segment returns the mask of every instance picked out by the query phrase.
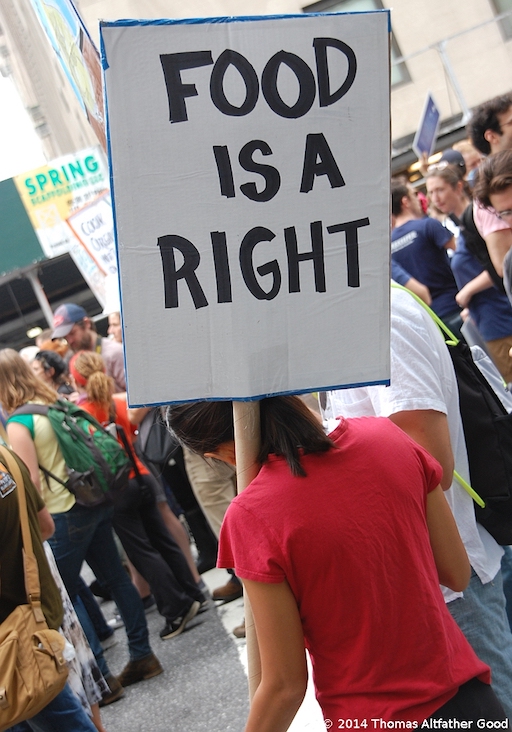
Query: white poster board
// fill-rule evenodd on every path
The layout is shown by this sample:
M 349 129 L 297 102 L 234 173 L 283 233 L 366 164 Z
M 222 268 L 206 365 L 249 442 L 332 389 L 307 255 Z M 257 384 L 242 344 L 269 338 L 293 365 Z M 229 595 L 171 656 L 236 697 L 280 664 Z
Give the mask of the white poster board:
M 102 55 L 105 77 L 112 192 L 116 222 L 129 399 L 132 406 L 201 399 L 251 399 L 271 394 L 296 393 L 347 385 L 389 383 L 389 254 L 390 203 L 389 11 L 367 13 L 164 21 L 118 21 L 101 23 Z
M 69 216 L 67 222 L 76 237 L 81 243 L 105 276 L 118 274 L 114 235 L 114 225 L 110 192 L 106 192 Z

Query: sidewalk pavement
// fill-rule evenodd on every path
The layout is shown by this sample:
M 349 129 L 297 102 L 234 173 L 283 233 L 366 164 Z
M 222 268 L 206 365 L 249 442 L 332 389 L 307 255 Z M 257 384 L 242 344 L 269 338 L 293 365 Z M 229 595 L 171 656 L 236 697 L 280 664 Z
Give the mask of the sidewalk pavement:
M 103 722 L 107 732 L 220 732 L 243 732 L 249 708 L 247 680 L 247 656 L 245 639 L 236 639 L 232 634 L 232 629 L 243 621 L 243 599 L 213 607 L 209 611 L 197 616 L 180 636 L 166 641 L 160 640 L 158 633 L 165 623 L 156 610 L 148 614 L 147 618 L 152 648 L 164 667 L 164 673 L 152 679 L 128 687 L 123 699 L 101 710 Z M 310 685 L 304 702 L 288 732 L 326 732 L 322 716 Z M 120 673 L 128 658 L 125 631 L 121 628 L 116 631 L 117 644 L 105 652 L 107 662 L 114 674 Z M 215 569 L 201 575 L 210 590 L 226 583 L 227 577 L 226 571 Z M 108 620 L 116 610 L 113 602 L 101 606 Z

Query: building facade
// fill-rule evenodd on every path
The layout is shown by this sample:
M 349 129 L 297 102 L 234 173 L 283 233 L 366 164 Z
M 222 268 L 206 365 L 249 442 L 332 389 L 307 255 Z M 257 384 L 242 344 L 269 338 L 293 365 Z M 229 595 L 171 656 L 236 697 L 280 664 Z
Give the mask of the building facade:
M 427 94 L 431 93 L 441 113 L 438 149 L 442 149 L 465 137 L 465 125 L 472 108 L 492 97 L 512 90 L 512 0 L 359 0 L 250 0 L 110 0 L 73 0 L 93 40 L 99 47 L 99 19 L 138 18 L 172 18 L 282 14 L 313 12 L 362 11 L 391 8 L 392 33 L 391 56 L 392 166 L 393 172 L 406 172 L 417 159 L 411 148 Z M 0 73 L 13 78 L 40 137 L 48 160 L 98 143 L 93 131 L 89 125 L 29 0 L 2 0 L 0 7 Z M 25 281 L 18 297 L 16 293 L 16 272 L 0 280 L 0 299 L 6 307 L 0 321 L 0 345 L 19 345 L 26 325 L 47 324 L 33 296 L 27 306 Z M 36 264 L 51 305 L 54 309 L 70 292 L 62 278 L 69 277 L 72 269 L 64 256 L 61 276 L 55 260 Z M 85 285 L 83 294 L 75 277 L 72 290 L 76 299 L 87 298 Z M 45 286 L 45 267 L 60 286 Z M 102 309 L 92 298 L 90 305 L 97 313 Z M 9 340 L 11 320 L 17 338 Z M 368 114 L 372 115 L 372 100 L 368 98 Z

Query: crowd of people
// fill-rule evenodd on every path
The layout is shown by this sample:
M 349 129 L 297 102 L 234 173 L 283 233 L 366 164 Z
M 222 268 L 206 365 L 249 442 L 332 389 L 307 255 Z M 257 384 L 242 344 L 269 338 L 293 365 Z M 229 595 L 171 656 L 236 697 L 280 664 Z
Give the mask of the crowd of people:
M 77 653 L 67 690 L 41 714 L 12 728 L 17 732 L 33 729 L 77 730 L 95 729 L 104 732 L 99 708 L 123 698 L 125 687 L 161 674 L 163 669 L 151 646 L 145 612 L 155 607 L 162 616 L 161 640 L 168 640 L 180 635 L 195 616 L 210 609 L 212 603 L 201 573 L 215 566 L 221 503 L 224 511 L 235 493 L 234 471 L 208 464 L 195 478 L 192 469 L 189 476 L 181 448 L 177 447 L 168 463 L 144 463 L 137 445 L 138 425 L 150 410 L 128 410 L 125 388 L 124 363 L 119 312 L 109 315 L 109 338 L 102 338 L 82 307 L 68 302 L 55 310 L 53 328 L 40 336 L 38 345 L 18 352 L 11 349 L 0 350 L 0 397 L 3 440 L 23 464 L 27 490 L 37 503 L 36 525 L 44 544 L 51 573 L 45 564 L 43 594 L 51 598 L 59 588 L 64 611 L 52 626 L 59 625 Z M 66 485 L 70 473 L 49 417 L 31 409 L 55 404 L 62 399 L 73 402 L 116 436 L 131 461 L 127 485 L 109 501 L 93 506 L 82 506 Z M 12 520 L 14 493 L 9 502 L 0 501 L 0 565 L 2 569 L 0 600 L 0 622 L 5 619 L 21 599 L 19 578 L 4 576 L 5 558 L 12 550 L 4 530 L 4 507 Z M 120 674 L 113 675 L 104 656 L 116 628 L 125 626 L 130 660 Z M 241 584 L 231 576 L 226 585 L 214 590 L 211 599 L 226 602 L 241 596 Z M 95 596 L 114 600 L 118 613 L 108 623 Z M 96 577 L 89 587 L 81 574 L 85 561 Z M 70 696 L 79 703 L 66 706 Z M 195 493 L 207 506 L 202 510 Z M 16 532 L 15 522 L 8 531 Z
M 505 724 L 512 719 L 512 549 L 500 545 L 476 519 L 472 499 L 460 483 L 470 479 L 455 373 L 446 346 L 434 320 L 407 290 L 424 300 L 455 335 L 482 346 L 507 385 L 512 384 L 512 94 L 494 99 L 473 111 L 466 140 L 443 152 L 440 161 L 423 167 L 425 196 L 404 177 L 391 180 L 392 278 L 404 286 L 391 292 L 391 384 L 320 393 L 317 412 L 296 395 L 261 399 L 261 470 L 246 490 L 236 497 L 236 458 L 232 411 L 229 402 L 189 403 L 165 408 L 165 421 L 177 441 L 170 460 L 145 464 L 137 445 L 138 426 L 164 417 L 158 408 L 128 409 L 119 312 L 110 315 L 109 338 L 102 338 L 81 306 L 67 303 L 56 309 L 53 328 L 26 357 L 10 349 L 0 350 L 0 403 L 5 413 L 8 443 L 20 462 L 41 539 L 47 540 L 43 607 L 54 627 L 79 628 L 80 663 L 73 682 L 43 711 L 51 720 L 68 719 L 54 729 L 103 730 L 99 708 L 123 697 L 124 687 L 158 676 L 163 670 L 150 644 L 144 610 L 155 604 L 162 617 L 161 639 L 172 639 L 211 604 L 200 574 L 215 565 L 228 569 L 226 584 L 213 592 L 213 600 L 229 601 L 242 596 L 242 583 L 252 606 L 261 662 L 261 676 L 251 706 L 245 732 L 286 732 L 304 697 L 308 676 L 305 649 L 310 653 L 316 695 L 328 727 L 343 720 L 403 722 L 413 729 L 427 720 Z M 132 460 L 127 488 L 109 504 L 81 507 L 66 487 L 67 467 L 47 415 L 30 411 L 30 405 L 50 405 L 67 398 L 114 432 Z M 130 660 L 119 675 L 111 673 L 103 649 L 113 631 L 80 573 L 86 561 L 96 576 L 95 593 L 114 599 L 126 631 Z M 21 599 L 20 586 L 3 596 L 10 579 L 2 577 L 0 622 Z M 196 561 L 179 515 L 185 518 L 200 553 Z M 59 587 L 65 610 L 55 613 L 55 587 Z M 11 729 L 40 729 L 36 717 Z M 0 561 L 13 548 L 0 541 Z M 8 503 L 1 494 L 0 518 Z

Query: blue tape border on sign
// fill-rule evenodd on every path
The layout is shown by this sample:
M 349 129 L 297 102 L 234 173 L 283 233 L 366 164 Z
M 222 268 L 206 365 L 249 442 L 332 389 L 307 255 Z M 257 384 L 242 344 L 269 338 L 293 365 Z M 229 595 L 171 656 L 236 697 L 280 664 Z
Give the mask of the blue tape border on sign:
M 228 16 L 176 19 L 120 19 L 111 21 L 101 20 L 99 24 L 100 28 L 101 63 L 104 70 L 108 69 L 108 62 L 105 52 L 101 35 L 102 28 L 113 27 L 148 26 L 153 25 L 157 26 L 164 25 L 186 25 L 219 23 L 252 22 L 271 20 L 290 19 L 332 16 L 361 15 L 387 14 L 388 22 L 388 32 L 391 32 L 391 10 L 383 8 L 369 11 L 362 11 L 323 13 L 281 14 L 272 15 L 250 16 Z
M 390 386 L 390 379 L 367 382 L 360 382 L 349 384 L 315 387 L 299 390 L 294 390 L 279 392 L 274 392 L 255 396 L 245 397 L 232 397 L 198 398 L 174 401 L 155 402 L 135 404 L 129 403 L 129 408 L 135 408 L 159 406 L 165 406 L 175 404 L 191 403 L 198 401 L 214 402 L 221 401 L 228 401 L 245 402 L 259 401 L 266 398 L 279 396 L 296 395 L 312 393 L 323 391 L 332 391 L 372 386 Z

